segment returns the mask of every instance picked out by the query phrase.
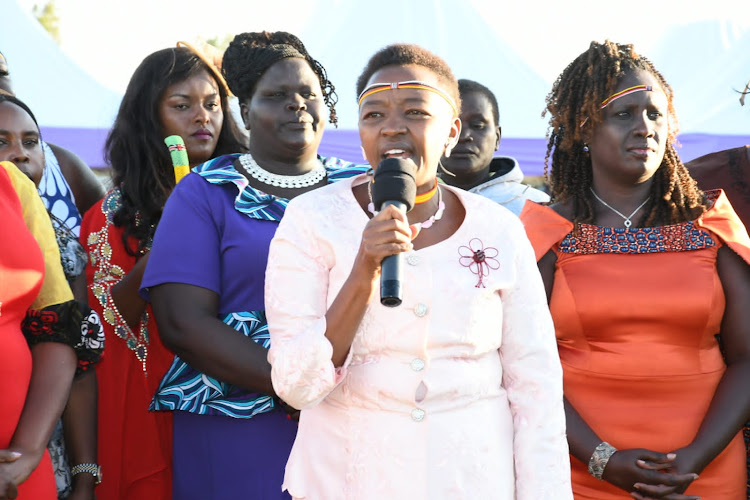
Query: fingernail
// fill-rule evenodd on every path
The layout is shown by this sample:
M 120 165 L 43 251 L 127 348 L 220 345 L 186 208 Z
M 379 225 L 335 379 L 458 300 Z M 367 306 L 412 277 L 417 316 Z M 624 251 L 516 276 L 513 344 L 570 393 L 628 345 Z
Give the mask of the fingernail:
M 23 455 L 19 452 L 13 451 L 10 453 L 11 458 L 19 458 Z
M 696 480 L 700 477 L 699 476 L 698 474 L 694 474 L 694 480 Z
M 672 453 L 669 453 L 666 455 L 667 459 L 672 460 L 676 458 L 676 454 Z

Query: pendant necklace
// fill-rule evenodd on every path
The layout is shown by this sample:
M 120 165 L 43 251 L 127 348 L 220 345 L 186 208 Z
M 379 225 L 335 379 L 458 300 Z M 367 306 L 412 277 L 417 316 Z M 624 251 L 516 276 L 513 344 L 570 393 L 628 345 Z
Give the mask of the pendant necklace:
M 624 225 L 626 228 L 630 228 L 632 224 L 631 219 L 641 208 L 643 208 L 650 199 L 650 196 L 642 203 L 628 216 L 626 216 L 622 213 L 607 203 L 601 198 L 595 192 L 591 186 L 590 190 L 594 197 L 606 207 L 624 219 Z

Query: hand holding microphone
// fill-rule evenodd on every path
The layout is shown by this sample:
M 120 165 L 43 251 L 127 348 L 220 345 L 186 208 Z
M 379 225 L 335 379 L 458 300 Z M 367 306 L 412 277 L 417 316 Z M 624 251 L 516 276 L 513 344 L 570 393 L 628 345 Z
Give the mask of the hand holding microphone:
M 400 158 L 388 158 L 382 161 L 375 172 L 371 188 L 372 200 L 375 210 L 382 211 L 391 206 L 405 214 L 413 208 L 416 195 L 416 166 L 412 161 Z M 403 297 L 402 284 L 402 258 L 400 252 L 384 258 L 381 263 L 381 304 L 390 307 L 400 306 Z

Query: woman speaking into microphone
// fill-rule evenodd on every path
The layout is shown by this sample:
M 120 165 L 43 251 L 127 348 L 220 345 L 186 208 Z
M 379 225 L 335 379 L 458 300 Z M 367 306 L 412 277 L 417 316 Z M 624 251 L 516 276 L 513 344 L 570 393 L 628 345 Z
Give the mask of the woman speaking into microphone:
M 562 397 L 561 371 L 545 295 L 524 230 L 514 214 L 481 197 L 436 183 L 439 159 L 454 146 L 460 134 L 460 101 L 456 80 L 444 60 L 414 45 L 391 45 L 373 55 L 358 81 L 360 138 L 375 177 L 362 176 L 302 195 L 291 202 L 271 244 L 266 277 L 266 305 L 271 341 L 272 383 L 278 396 L 301 411 L 299 430 L 288 463 L 283 487 L 294 497 L 337 499 L 425 498 L 566 499 L 571 497 Z M 416 195 L 405 203 L 408 213 L 382 200 L 399 201 L 379 194 L 380 170 L 394 165 L 405 166 L 397 176 L 414 178 Z M 382 259 L 397 254 L 402 258 L 401 304 L 389 308 L 379 300 Z

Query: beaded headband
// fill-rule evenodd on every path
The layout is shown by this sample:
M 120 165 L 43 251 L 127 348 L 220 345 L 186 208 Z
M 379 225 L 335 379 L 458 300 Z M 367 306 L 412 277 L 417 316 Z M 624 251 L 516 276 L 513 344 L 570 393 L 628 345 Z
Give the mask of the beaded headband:
M 649 85 L 642 84 L 642 85 L 633 86 L 618 92 L 614 93 L 607 98 L 602 102 L 600 106 L 600 110 L 606 107 L 614 101 L 626 95 L 637 92 L 644 91 L 653 91 L 653 87 Z M 589 118 L 587 116 L 581 123 L 579 127 L 583 127 Z
M 358 98 L 358 105 L 361 107 L 363 99 L 376 93 L 388 90 L 403 89 L 416 89 L 427 90 L 437 94 L 447 101 L 456 115 L 458 114 L 458 110 L 450 97 L 443 91 L 436 87 L 421 81 L 402 81 L 404 82 L 382 83 L 373 83 L 365 88 Z
M 644 91 L 653 91 L 652 86 L 643 84 L 627 88 L 619 92 L 614 93 L 602 102 L 599 109 L 603 109 L 614 101 L 624 96 L 635 92 Z

